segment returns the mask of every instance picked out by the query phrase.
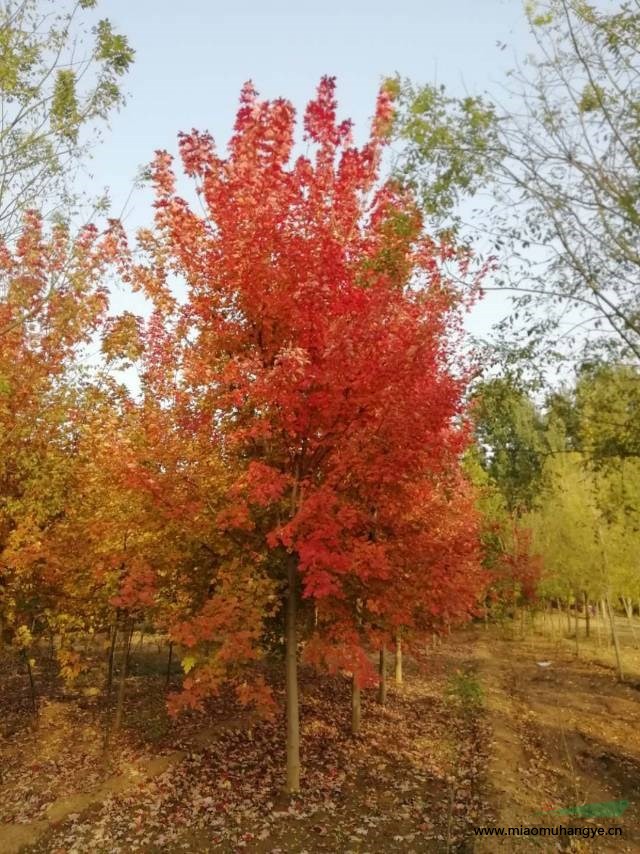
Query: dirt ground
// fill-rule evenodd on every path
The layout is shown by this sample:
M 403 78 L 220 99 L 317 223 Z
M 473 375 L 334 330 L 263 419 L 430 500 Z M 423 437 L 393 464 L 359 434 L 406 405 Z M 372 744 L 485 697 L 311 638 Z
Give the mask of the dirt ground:
M 235 710 L 221 697 L 205 713 L 170 722 L 164 711 L 161 649 L 148 642 L 133 652 L 125 729 L 111 746 L 109 765 L 102 762 L 102 699 L 87 688 L 68 693 L 46 676 L 46 667 L 36 669 L 40 690 L 38 724 L 34 727 L 14 669 L 0 673 L 3 737 L 0 743 L 0 854 L 22 851 L 65 853 L 244 851 L 268 854 L 327 852 L 489 852 L 501 850 L 640 852 L 640 655 L 633 647 L 631 634 L 625 641 L 626 683 L 618 683 L 605 633 L 581 644 L 578 658 L 566 624 L 539 621 L 535 628 L 514 623 L 463 630 L 426 651 L 423 660 L 407 662 L 404 686 L 390 685 L 387 706 L 378 706 L 373 691 L 364 693 L 362 734 L 351 738 L 348 681 L 321 677 L 301 671 L 304 793 L 290 801 L 281 795 L 283 739 L 281 721 L 263 722 Z M 623 837 L 481 837 L 477 828 L 559 826 L 575 828 L 622 827 Z M 620 817 L 555 814 L 550 811 L 612 802 Z
M 493 806 L 495 825 L 509 827 L 528 825 L 622 828 L 623 837 L 600 836 L 591 840 L 572 838 L 573 851 L 640 851 L 640 658 L 636 650 L 625 648 L 624 657 L 628 672 L 626 684 L 617 682 L 611 648 L 583 642 L 576 658 L 574 642 L 565 638 L 534 635 L 520 640 L 518 631 L 499 633 L 494 630 L 476 637 L 473 655 L 484 690 L 486 719 L 492 733 L 486 780 L 488 797 Z M 552 810 L 628 800 L 628 806 L 618 818 L 580 816 L 550 815 Z M 504 851 L 517 844 L 518 848 L 557 851 L 551 839 L 522 838 L 503 841 Z M 499 839 L 477 843 L 477 851 L 497 851 Z

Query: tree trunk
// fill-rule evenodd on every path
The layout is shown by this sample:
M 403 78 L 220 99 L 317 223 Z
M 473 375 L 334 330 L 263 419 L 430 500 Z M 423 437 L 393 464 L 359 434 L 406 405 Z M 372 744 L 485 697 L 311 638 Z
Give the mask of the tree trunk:
M 547 626 L 549 626 L 549 637 L 553 638 L 553 616 L 551 612 L 551 600 L 547 601 L 545 598 L 544 605 L 544 609 L 542 613 L 542 630 L 545 635 L 547 634 Z
M 173 647 L 173 641 L 170 641 L 169 644 L 168 658 L 167 662 L 165 686 L 168 690 L 170 684 L 171 674 L 172 659 Z
M 121 671 L 119 679 L 116 711 L 113 728 L 113 732 L 118 732 L 122 722 L 124 706 L 125 692 L 130 650 L 133 633 L 133 622 L 131 622 L 126 635 L 123 653 Z
M 360 733 L 361 715 L 361 690 L 356 674 L 353 674 L 352 679 L 352 735 L 356 736 Z
M 378 699 L 379 703 L 384 706 L 386 702 L 387 693 L 386 670 L 386 646 L 383 644 L 380 649 L 379 656 L 379 676 Z
M 398 628 L 396 635 L 395 673 L 395 681 L 396 685 L 401 686 L 403 683 L 403 671 L 402 648 L 402 643 L 401 632 Z
M 607 593 L 606 603 L 609 616 L 612 640 L 614 646 L 618 673 L 620 681 L 624 681 L 624 675 L 622 666 L 620 650 L 616 625 L 615 622 L 615 615 L 612 610 L 609 596 Z
M 567 628 L 569 635 L 571 631 L 571 619 L 570 600 L 571 599 L 567 598 L 566 602 L 566 606 Z
M 590 636 L 590 613 L 589 609 L 590 607 L 588 595 L 587 591 L 583 591 L 583 598 L 585 614 L 585 633 L 587 638 L 591 637 Z
M 603 625 L 606 630 L 606 624 L 608 619 L 607 608 L 606 610 L 605 600 L 601 598 L 600 603 L 601 618 Z M 608 634 L 605 630 L 605 636 L 607 637 L 607 641 L 608 645 L 612 645 L 612 637 L 610 631 Z
M 116 621 L 111 628 L 111 636 L 108 660 L 108 670 L 106 686 L 106 699 L 107 707 L 109 704 L 113 681 L 114 658 L 116 641 L 118 632 L 118 622 Z
M 32 669 L 28 651 L 23 649 L 23 655 L 26 669 L 29 681 L 31 705 L 34 716 L 37 715 L 37 701 Z
M 110 639 L 108 661 L 108 670 L 105 688 L 105 723 L 103 745 L 103 762 L 105 774 L 109 763 L 109 752 L 111 732 L 111 696 L 113 681 L 115 649 L 118 632 L 118 616 L 116 616 L 116 620 L 110 628 Z
M 631 598 L 622 596 L 622 600 L 627 618 L 634 648 L 638 647 L 635 625 L 633 619 L 633 607 Z
M 286 754 L 286 791 L 290 794 L 296 793 L 300 790 L 299 713 L 298 680 L 297 667 L 297 637 L 296 628 L 297 606 L 297 560 L 294 554 L 288 556 L 287 572 L 288 578 L 288 583 L 285 607 L 285 639 L 286 707 L 287 729 Z
M 579 657 L 579 629 L 578 616 L 579 618 L 578 609 L 578 602 L 579 598 L 577 592 L 575 595 L 575 613 L 574 617 L 575 637 L 575 651 L 576 657 Z

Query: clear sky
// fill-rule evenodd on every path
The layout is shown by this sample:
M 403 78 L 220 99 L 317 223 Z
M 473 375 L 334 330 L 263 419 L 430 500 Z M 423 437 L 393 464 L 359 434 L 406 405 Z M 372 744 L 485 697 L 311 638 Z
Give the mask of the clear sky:
M 165 148 L 175 153 L 177 131 L 194 128 L 209 130 L 222 149 L 229 135 L 242 82 L 250 78 L 263 97 L 287 96 L 299 110 L 304 107 L 323 73 L 337 76 L 341 111 L 355 121 L 357 134 L 366 131 L 381 77 L 397 72 L 418 82 L 441 82 L 456 93 L 498 88 L 505 72 L 530 47 L 521 0 L 272 0 L 101 0 L 97 14 L 109 17 L 116 28 L 126 34 L 136 51 L 136 62 L 126 81 L 128 104 L 113 120 L 104 144 L 93 154 L 91 188 L 93 192 L 109 187 L 115 215 L 120 215 L 139 167 L 150 162 L 155 149 Z M 125 223 L 131 229 L 150 222 L 149 195 L 136 190 L 126 206 Z M 499 305 L 490 299 L 476 314 L 472 326 L 486 327 Z

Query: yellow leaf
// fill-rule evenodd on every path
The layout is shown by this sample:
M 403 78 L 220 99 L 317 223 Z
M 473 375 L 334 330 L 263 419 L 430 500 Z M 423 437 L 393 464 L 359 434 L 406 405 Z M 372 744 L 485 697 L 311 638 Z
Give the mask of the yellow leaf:
M 191 669 L 192 670 L 196 663 L 195 657 L 189 655 L 182 659 L 182 667 L 185 673 L 189 673 Z

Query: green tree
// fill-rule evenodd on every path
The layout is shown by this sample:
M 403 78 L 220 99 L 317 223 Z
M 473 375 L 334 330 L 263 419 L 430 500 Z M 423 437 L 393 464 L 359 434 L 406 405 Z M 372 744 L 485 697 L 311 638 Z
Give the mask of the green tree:
M 545 342 L 544 358 L 548 359 L 550 348 L 574 354 L 576 336 L 600 348 L 604 345 L 636 358 L 640 357 L 640 303 L 638 295 L 640 200 L 639 170 L 640 84 L 639 76 L 640 16 L 636 3 L 622 2 L 615 11 L 605 11 L 584 0 L 550 0 L 527 3 L 526 11 L 536 50 L 523 66 L 512 72 L 499 102 L 486 98 L 453 98 L 440 88 L 398 83 L 403 93 L 395 133 L 402 145 L 397 174 L 420 188 L 427 214 L 441 205 L 447 210 L 457 205 L 480 188 L 493 199 L 484 224 L 476 218 L 470 237 L 480 229 L 490 236 L 500 263 L 499 285 L 515 294 L 514 321 L 523 322 L 530 341 Z
M 575 391 L 575 410 L 578 427 L 578 440 L 583 451 L 595 464 L 618 466 L 623 459 L 640 458 L 640 374 L 632 366 L 616 363 L 597 363 L 584 367 L 579 376 Z
M 115 31 L 108 19 L 91 21 L 98 0 L 78 0 L 62 3 L 57 0 L 4 0 L 0 6 L 0 236 L 10 239 L 19 231 L 23 210 L 33 207 L 68 218 L 77 200 L 73 190 L 73 180 L 78 167 L 110 114 L 124 102 L 122 79 L 133 61 L 134 52 L 125 37 Z
M 547 451 L 544 420 L 528 394 L 509 379 L 497 378 L 478 385 L 474 393 L 474 417 L 476 437 L 481 464 L 501 493 L 507 512 L 519 514 L 532 506 L 541 486 L 543 471 L 544 456 Z

